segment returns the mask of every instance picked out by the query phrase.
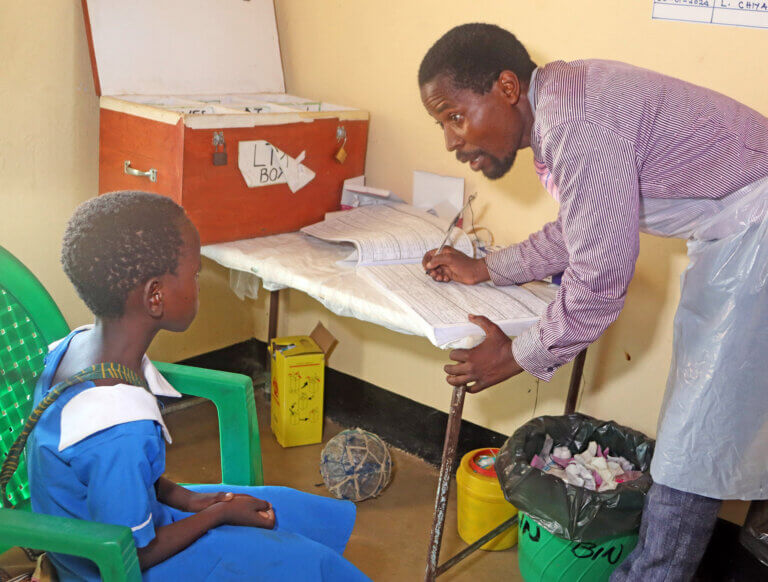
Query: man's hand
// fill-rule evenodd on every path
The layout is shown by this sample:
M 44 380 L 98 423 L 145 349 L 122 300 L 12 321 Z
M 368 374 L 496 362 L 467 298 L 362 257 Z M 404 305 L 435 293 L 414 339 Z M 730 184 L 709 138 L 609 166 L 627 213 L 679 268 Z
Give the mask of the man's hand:
M 483 316 L 470 315 L 469 320 L 483 329 L 486 335 L 485 340 L 473 349 L 457 349 L 450 352 L 449 358 L 459 363 L 446 365 L 444 369 L 448 375 L 446 379 L 448 383 L 454 386 L 467 385 L 467 392 L 475 393 L 501 382 L 518 374 L 523 370 L 515 360 L 511 348 L 511 341 L 498 326 Z
M 435 281 L 442 282 L 454 281 L 466 284 L 475 284 L 491 279 L 484 259 L 474 259 L 452 247 L 446 246 L 440 253 L 436 254 L 437 249 L 432 249 L 425 254 L 422 263 L 426 271 Z

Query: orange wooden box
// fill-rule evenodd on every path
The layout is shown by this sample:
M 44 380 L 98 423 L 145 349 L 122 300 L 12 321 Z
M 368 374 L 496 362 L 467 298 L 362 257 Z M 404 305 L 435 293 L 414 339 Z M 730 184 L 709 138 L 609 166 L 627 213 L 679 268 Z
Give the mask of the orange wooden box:
M 364 173 L 368 126 L 368 112 L 285 94 L 273 0 L 133 0 L 127 3 L 110 0 L 82 0 L 97 92 L 100 96 L 100 146 L 99 193 L 132 188 L 167 195 L 182 205 L 199 229 L 203 245 L 297 230 L 303 226 L 322 220 L 326 212 L 337 210 L 344 180 Z

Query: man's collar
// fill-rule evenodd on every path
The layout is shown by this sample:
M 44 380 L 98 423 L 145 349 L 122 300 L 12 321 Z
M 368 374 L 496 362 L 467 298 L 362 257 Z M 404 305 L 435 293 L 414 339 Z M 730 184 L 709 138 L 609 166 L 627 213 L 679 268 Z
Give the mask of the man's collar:
M 535 117 L 536 109 L 536 79 L 538 72 L 538 67 L 532 71 L 531 76 L 529 83 L 529 87 L 527 95 L 528 100 L 531 106 L 532 111 Z

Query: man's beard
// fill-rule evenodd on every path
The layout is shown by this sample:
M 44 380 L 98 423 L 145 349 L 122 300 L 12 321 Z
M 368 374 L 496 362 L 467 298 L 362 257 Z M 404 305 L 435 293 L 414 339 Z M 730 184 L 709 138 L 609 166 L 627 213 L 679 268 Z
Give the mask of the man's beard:
M 511 154 L 502 160 L 484 152 L 484 154 L 492 163 L 490 168 L 481 170 L 487 179 L 495 180 L 499 179 L 508 173 L 514 163 L 516 156 L 516 151 L 513 151 Z

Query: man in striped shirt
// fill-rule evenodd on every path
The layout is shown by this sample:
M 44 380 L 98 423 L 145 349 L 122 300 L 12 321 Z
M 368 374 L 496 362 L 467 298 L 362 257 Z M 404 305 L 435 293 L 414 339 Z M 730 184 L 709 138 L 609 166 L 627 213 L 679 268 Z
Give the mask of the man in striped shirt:
M 477 260 L 450 249 L 425 255 L 424 265 L 435 280 L 474 284 L 491 279 L 496 285 L 518 284 L 563 272 L 561 288 L 537 324 L 511 341 L 487 318 L 470 317 L 487 332 L 485 341 L 473 350 L 454 350 L 446 370 L 450 385 L 469 384 L 468 391 L 477 392 L 524 371 L 544 380 L 600 336 L 621 311 L 638 254 L 640 231 L 689 239 L 690 264 L 675 322 L 675 349 L 651 472 L 655 483 L 648 495 L 638 548 L 614 575 L 614 579 L 684 580 L 692 575 L 709 539 L 722 498 L 761 499 L 768 497 L 768 403 L 764 391 L 768 365 L 759 353 L 768 349 L 768 336 L 760 323 L 768 323 L 768 298 L 760 273 L 768 268 L 768 259 L 759 249 L 768 245 L 768 143 L 768 120 L 750 108 L 716 92 L 627 64 L 596 60 L 550 63 L 538 69 L 514 35 L 494 25 L 468 24 L 449 31 L 426 53 L 418 73 L 423 105 L 443 129 L 447 149 L 492 180 L 502 177 L 512 166 L 518 149 L 532 147 L 538 176 L 560 205 L 558 217 L 524 241 Z M 745 257 L 738 266 L 726 257 Z M 758 363 L 741 361 L 754 353 Z

